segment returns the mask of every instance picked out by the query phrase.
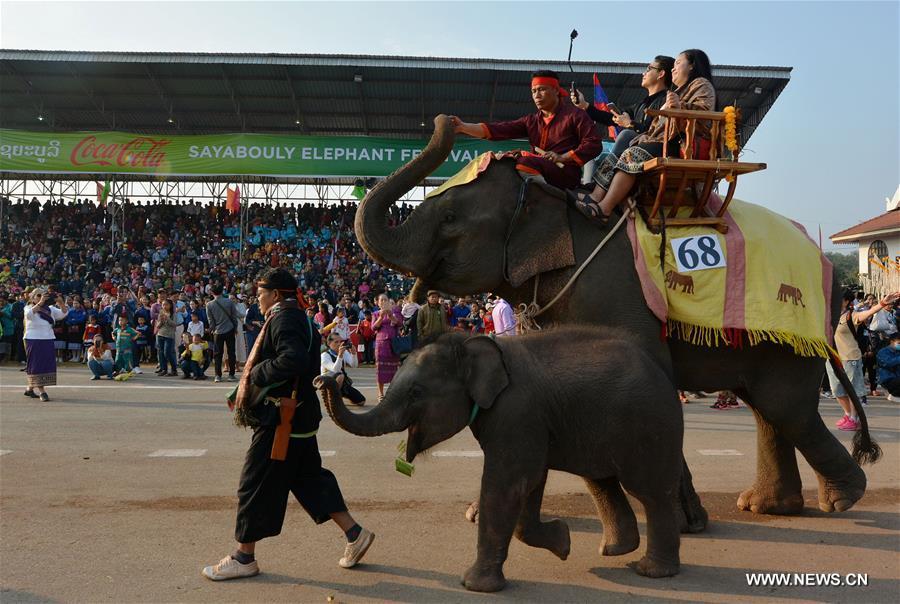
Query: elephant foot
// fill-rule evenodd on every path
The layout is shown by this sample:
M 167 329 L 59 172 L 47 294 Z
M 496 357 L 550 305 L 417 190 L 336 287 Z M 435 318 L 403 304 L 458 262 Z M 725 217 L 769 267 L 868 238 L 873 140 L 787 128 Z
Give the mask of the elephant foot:
M 466 571 L 462 579 L 462 583 L 469 591 L 486 592 L 494 592 L 502 590 L 507 584 L 501 568 L 495 571 L 490 571 L 479 567 L 477 563 Z
M 636 531 L 631 534 L 624 536 L 620 535 L 608 537 L 604 531 L 604 538 L 599 551 L 602 556 L 617 556 L 627 554 L 636 550 L 639 546 L 640 542 L 640 536 Z
M 755 486 L 742 492 L 737 501 L 737 507 L 741 510 L 759 514 L 786 515 L 796 515 L 802 512 L 804 504 L 802 493 L 776 493 L 771 490 Z
M 479 507 L 479 501 L 473 501 L 466 510 L 465 515 L 466 520 L 472 523 L 477 523 L 478 519 Z
M 858 501 L 862 498 L 865 493 L 866 481 L 864 473 L 859 469 L 859 476 L 855 476 L 853 481 L 849 482 L 839 483 L 828 481 L 820 482 L 819 491 L 819 509 L 825 512 L 843 512 L 849 510 Z
M 570 552 L 571 541 L 569 527 L 564 521 L 557 519 L 546 522 L 542 522 L 535 526 L 517 530 L 516 537 L 524 543 L 533 547 L 547 549 L 562 560 L 566 560 Z
M 689 514 L 684 508 L 680 506 L 676 509 L 679 527 L 679 532 L 683 534 L 692 534 L 701 532 L 705 530 L 708 524 L 708 514 L 698 499 L 693 504 Z
M 673 562 L 664 562 L 645 555 L 642 559 L 636 562 L 629 563 L 629 566 L 639 575 L 652 578 L 657 578 L 673 576 L 679 573 L 681 564 L 677 561 Z

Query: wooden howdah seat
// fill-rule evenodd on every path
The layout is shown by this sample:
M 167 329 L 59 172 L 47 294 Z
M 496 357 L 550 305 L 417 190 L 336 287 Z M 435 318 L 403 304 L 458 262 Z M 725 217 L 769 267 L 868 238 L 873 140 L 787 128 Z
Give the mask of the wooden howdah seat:
M 633 197 L 652 230 L 657 230 L 663 223 L 668 226 L 707 225 L 725 234 L 728 228 L 723 216 L 734 194 L 739 175 L 766 169 L 766 164 L 735 161 L 740 152 L 732 154 L 725 146 L 725 112 L 671 109 L 657 110 L 647 109 L 647 115 L 666 117 L 663 156 L 646 161 L 643 166 L 643 174 L 639 176 Z M 727 193 L 719 210 L 714 213 L 706 206 L 710 196 L 721 179 L 726 179 L 729 184 Z M 669 140 L 673 139 L 679 130 L 676 122 L 684 122 L 684 134 L 679 157 L 669 157 Z M 697 119 L 711 122 L 710 139 L 694 139 Z M 693 207 L 689 216 L 677 216 L 679 209 Z

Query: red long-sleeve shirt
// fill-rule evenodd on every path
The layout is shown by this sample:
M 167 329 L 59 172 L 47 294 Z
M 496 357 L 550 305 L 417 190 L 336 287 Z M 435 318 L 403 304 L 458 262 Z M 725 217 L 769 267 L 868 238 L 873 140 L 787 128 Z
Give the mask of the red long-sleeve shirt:
M 580 171 L 580 166 L 594 158 L 602 151 L 602 138 L 593 120 L 583 110 L 561 100 L 555 113 L 548 122 L 540 111 L 523 116 L 515 120 L 503 122 L 481 123 L 485 138 L 492 140 L 502 140 L 518 138 L 527 138 L 532 146 L 547 151 L 552 151 L 562 155 L 569 154 L 575 164 L 566 163 L 564 169 Z

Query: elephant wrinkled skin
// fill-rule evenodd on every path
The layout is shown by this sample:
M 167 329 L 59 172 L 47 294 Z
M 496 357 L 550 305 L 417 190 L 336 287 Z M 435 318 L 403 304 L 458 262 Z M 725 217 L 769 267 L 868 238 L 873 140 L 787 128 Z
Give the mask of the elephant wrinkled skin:
M 679 571 L 679 533 L 674 506 L 681 473 L 682 413 L 675 389 L 658 363 L 632 343 L 624 331 L 595 327 L 566 327 L 516 338 L 469 337 L 454 332 L 412 354 L 404 362 L 379 406 L 366 414 L 353 414 L 346 408 L 333 377 L 316 378 L 329 413 L 337 425 L 353 433 L 368 436 L 408 429 L 406 459 L 411 463 L 418 454 L 466 428 L 474 405 L 479 407 L 471 428 L 484 453 L 476 561 L 463 576 L 464 586 L 475 591 L 497 591 L 505 585 L 503 567 L 512 535 L 530 546 L 546 548 L 563 560 L 569 555 L 569 527 L 561 520 L 540 521 L 540 509 L 549 468 L 582 476 L 595 500 L 603 528 L 602 555 L 620 555 L 636 550 L 640 541 L 635 516 L 621 487 L 643 503 L 647 519 L 647 548 L 645 556 L 633 566 L 639 574 L 653 577 L 672 576 Z
M 737 499 L 739 508 L 759 513 L 796 514 L 804 507 L 795 450 L 801 451 L 819 479 L 819 506 L 824 511 L 846 510 L 863 496 L 867 478 L 857 462 L 828 430 L 818 412 L 819 388 L 824 370 L 823 359 L 799 357 L 789 348 L 768 342 L 742 348 L 696 346 L 674 339 L 667 343 L 660 338 L 661 326 L 644 302 L 627 235 L 620 228 L 556 305 L 540 318 L 542 325 L 584 323 L 623 327 L 643 350 L 659 361 L 681 390 L 732 390 L 752 408 L 758 427 L 756 481 Z M 447 116 L 436 117 L 434 135 L 423 153 L 376 186 L 358 207 L 355 224 L 356 234 L 365 251 L 383 265 L 419 277 L 413 295 L 422 296 L 428 287 L 458 294 L 492 291 L 514 304 L 531 302 L 536 280 L 524 267 L 540 271 L 538 302 L 545 305 L 559 290 L 607 232 L 588 223 L 575 209 L 566 206 L 561 191 L 534 183 L 529 186 L 526 207 L 512 226 L 521 181 L 511 161 L 495 161 L 474 182 L 449 189 L 419 205 L 403 223 L 390 229 L 386 215 L 397 200 L 444 162 L 453 146 L 454 135 Z M 705 513 L 690 483 L 690 474 L 685 463 L 681 496 L 687 522 L 694 531 L 705 527 Z M 865 428 L 854 440 L 855 459 L 875 459 L 878 451 Z M 560 234 L 550 227 L 562 218 L 569 226 L 573 243 L 567 251 L 559 242 Z M 832 289 L 832 322 L 837 324 L 841 291 L 836 281 Z M 504 258 L 509 266 L 509 282 L 505 279 Z

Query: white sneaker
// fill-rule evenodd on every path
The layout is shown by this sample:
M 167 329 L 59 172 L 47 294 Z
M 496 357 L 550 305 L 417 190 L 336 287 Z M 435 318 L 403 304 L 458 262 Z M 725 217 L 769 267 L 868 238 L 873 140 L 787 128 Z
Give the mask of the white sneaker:
M 886 399 L 891 402 L 900 403 L 900 397 L 896 397 L 888 393 Z
M 132 373 L 140 375 L 141 374 L 143 374 L 143 371 L 139 368 L 141 367 L 135 367 L 132 369 Z
M 222 381 L 222 380 L 221 376 L 215 376 L 214 381 L 214 383 L 221 383 Z
M 364 527 L 355 541 L 346 545 L 344 555 L 339 561 L 339 565 L 344 568 L 352 568 L 361 560 L 374 540 L 375 535 Z
M 202 569 L 201 574 L 205 577 L 214 581 L 218 581 L 249 577 L 255 576 L 260 573 L 257 561 L 255 560 L 248 564 L 242 564 L 229 555 L 224 558 L 217 564 L 212 566 L 208 566 Z

